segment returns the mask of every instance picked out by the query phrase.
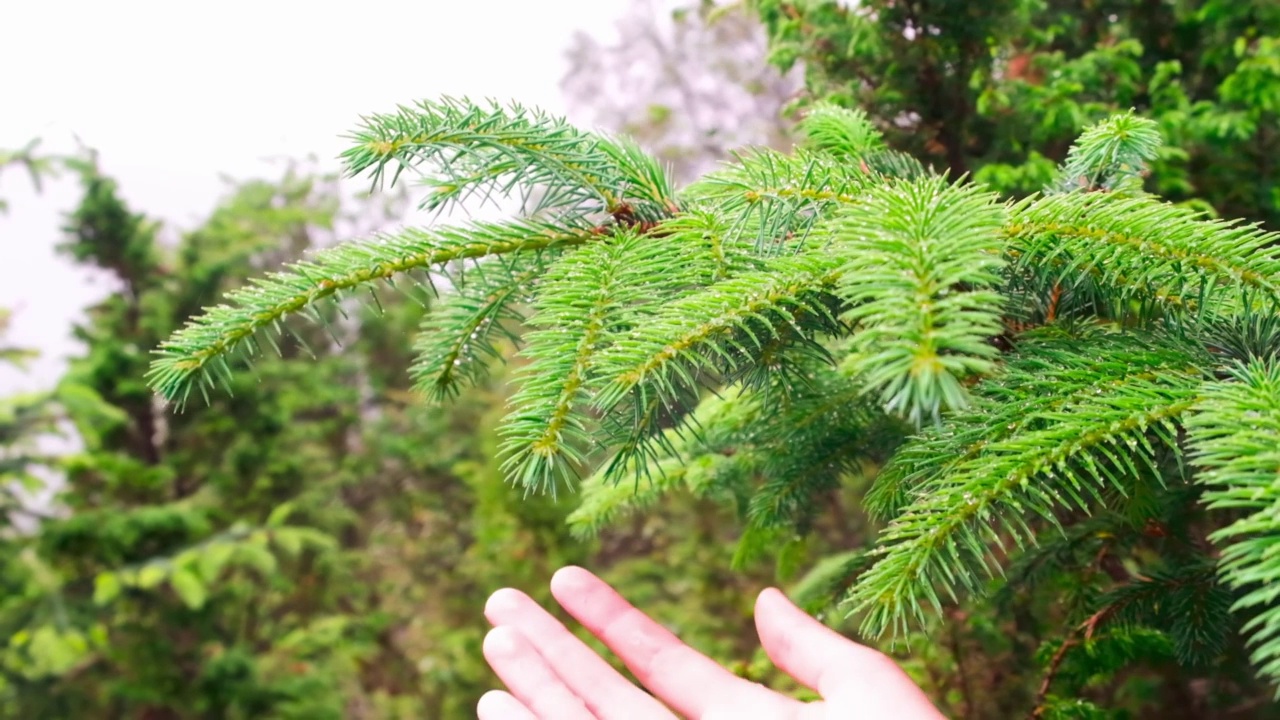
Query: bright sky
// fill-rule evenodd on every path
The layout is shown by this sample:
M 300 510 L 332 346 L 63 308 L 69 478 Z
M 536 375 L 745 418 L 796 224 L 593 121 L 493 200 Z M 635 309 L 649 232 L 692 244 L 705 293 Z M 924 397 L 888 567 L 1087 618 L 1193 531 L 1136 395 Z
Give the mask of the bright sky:
M 187 229 L 207 213 L 224 190 L 219 174 L 243 177 L 278 174 L 265 158 L 310 154 L 330 159 L 346 147 L 339 136 L 352 128 L 361 113 L 393 109 L 395 104 L 445 94 L 517 100 L 557 112 L 566 112 L 558 85 L 565 68 L 563 52 L 575 30 L 610 34 L 626 0 L 221 0 L 212 4 L 162 0 L 17 0 L 0 4 L 0 148 L 16 148 L 38 135 L 50 151 L 71 152 L 75 135 L 99 151 L 103 169 L 120 181 L 122 193 L 135 209 Z M 41 349 L 46 358 L 26 377 L 0 373 L 0 392 L 46 385 L 61 373 L 60 358 L 75 350 L 67 326 L 78 310 L 103 291 L 53 255 L 62 214 L 74 206 L 78 190 L 71 181 L 57 181 L 40 197 L 30 191 L 25 176 L 12 171 L 0 178 L 0 193 L 11 202 L 9 216 L 0 218 L 0 306 L 16 310 L 9 342 Z

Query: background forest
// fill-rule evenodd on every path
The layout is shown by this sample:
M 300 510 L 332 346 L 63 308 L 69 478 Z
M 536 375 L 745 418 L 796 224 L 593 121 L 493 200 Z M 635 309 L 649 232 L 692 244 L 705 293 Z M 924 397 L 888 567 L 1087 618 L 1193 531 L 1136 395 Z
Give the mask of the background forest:
M 515 391 L 517 331 L 494 338 L 493 352 L 465 365 L 470 387 L 442 386 L 435 403 L 423 398 L 416 332 L 442 300 L 419 288 L 367 304 L 315 309 L 321 324 L 291 327 L 279 354 L 219 380 L 227 386 L 175 413 L 146 382 L 156 347 L 224 293 L 307 253 L 394 223 L 412 209 L 411 191 L 353 195 L 328 165 L 301 159 L 283 164 L 275 177 L 233 183 L 217 208 L 192 228 L 165 227 L 129 204 L 92 151 L 49 157 L 36 144 L 0 155 L 0 179 L 77 184 L 81 201 L 65 217 L 60 253 L 108 280 L 115 292 L 88 310 L 73 330 L 82 348 L 53 390 L 0 399 L 0 718 L 462 718 L 495 682 L 481 660 L 484 598 L 497 587 L 515 586 L 546 602 L 550 572 L 570 562 L 591 568 L 693 645 L 746 676 L 790 690 L 757 650 L 749 611 L 759 588 L 775 583 L 830 624 L 856 636 L 860 620 L 839 608 L 883 522 L 863 508 L 875 460 L 838 465 L 838 482 L 812 494 L 802 522 L 763 535 L 742 522 L 744 512 L 707 492 L 633 493 L 608 512 L 579 509 L 580 494 L 529 494 L 505 481 L 498 425 Z M 1139 183 L 1178 205 L 1280 231 L 1280 8 L 1273 2 L 1154 0 L 869 0 L 862 2 L 752 0 L 741 4 L 690 3 L 675 12 L 639 3 L 616 40 L 579 36 L 562 86 L 576 108 L 610 132 L 630 135 L 688 182 L 748 144 L 787 150 L 801 137 L 796 122 L 821 102 L 862 110 L 888 148 L 1015 198 L 1050 186 L 1084 128 L 1131 107 L 1164 137 Z M 1177 577 L 1201 594 L 1186 638 L 1132 623 L 1128 632 L 1090 636 L 1062 630 L 1112 586 L 1138 574 L 1141 551 L 1046 541 L 1046 550 L 1014 570 L 1026 584 L 951 604 L 891 651 L 950 717 L 1277 718 L 1273 669 L 1255 676 L 1228 589 L 1200 566 Z M 1209 546 L 1195 488 L 1183 488 L 1177 504 L 1150 510 L 1134 533 L 1154 542 L 1173 534 L 1199 559 Z M 761 468 L 790 462 L 785 448 L 760 445 Z M 0 362 L 20 366 L 33 358 L 0 338 Z M 51 453 L 49 437 L 75 438 L 73 452 Z

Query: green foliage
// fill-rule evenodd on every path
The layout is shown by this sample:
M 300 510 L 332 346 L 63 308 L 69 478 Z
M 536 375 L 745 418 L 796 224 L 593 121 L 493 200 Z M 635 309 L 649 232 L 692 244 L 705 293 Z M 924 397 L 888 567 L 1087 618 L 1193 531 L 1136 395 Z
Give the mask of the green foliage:
M 909 470 L 896 471 L 892 463 L 882 478 L 891 482 L 902 472 L 917 475 L 907 486 L 881 492 L 915 497 L 896 511 L 880 539 L 885 554 L 867 574 L 851 598 L 854 608 L 864 612 L 864 629 L 875 635 L 919 612 L 921 598 L 941 611 L 940 594 L 954 598 L 957 587 L 980 592 L 984 581 L 998 572 L 994 553 L 1033 542 L 1038 531 L 1026 520 L 1032 516 L 1056 526 L 1059 508 L 1085 510 L 1105 502 L 1104 493 L 1126 494 L 1135 478 L 1158 472 L 1159 455 L 1176 447 L 1176 420 L 1194 404 L 1199 377 L 1183 369 L 1190 364 L 1175 352 L 1142 361 L 1107 347 L 1104 342 L 1024 344 L 1019 358 L 1011 359 L 997 382 L 1000 388 L 983 394 L 991 405 L 956 417 L 945 434 L 924 448 L 904 448 Z M 1102 380 L 1098 371 L 1109 365 L 1113 373 Z
M 584 243 L 593 237 L 588 227 L 566 228 L 521 220 L 510 224 L 478 224 L 467 229 L 432 231 L 407 230 L 376 243 L 337 246 L 291 266 L 292 274 L 281 273 L 260 283 L 234 291 L 228 298 L 240 307 L 224 305 L 203 316 L 201 323 L 188 326 L 166 343 L 148 378 L 172 400 L 184 405 L 194 384 L 206 393 L 213 386 L 218 372 L 225 381 L 228 371 L 223 356 L 237 350 L 254 355 L 263 353 L 257 337 L 278 348 L 277 337 L 285 327 L 278 322 L 288 314 L 304 312 L 324 325 L 328 321 L 311 309 L 320 300 L 332 301 L 334 308 L 345 297 L 341 294 L 408 272 L 451 262 L 495 256 L 518 250 L 537 251 Z M 192 354 L 185 349 L 200 346 L 203 351 Z
M 56 173 L 61 159 L 36 153 L 40 143 L 40 139 L 33 139 L 22 148 L 18 150 L 12 150 L 0 149 L 0 172 L 9 170 L 14 166 L 22 166 L 26 171 L 33 186 L 39 192 L 45 178 Z M 0 214 L 8 213 L 9 207 L 7 201 L 0 196 Z
M 55 460 L 42 444 L 59 435 L 59 399 L 70 407 L 77 407 L 89 412 L 103 412 L 103 405 L 92 391 L 84 387 L 68 386 L 58 392 L 35 392 L 0 398 L 0 537 L 8 537 L 19 527 L 28 527 L 44 515 L 32 498 L 45 488 L 45 481 Z M 0 150 L 0 172 L 19 164 L 24 166 L 35 189 L 41 190 L 43 179 L 56 173 L 62 159 L 37 154 L 38 140 L 33 140 L 19 151 Z M 13 313 L 0 307 L 0 370 L 24 371 L 39 354 L 31 349 L 9 345 L 7 335 Z M 0 196 L 0 214 L 7 212 L 8 206 Z
M 22 395 L 0 398 L 0 524 L 1 532 L 8 532 L 19 518 L 30 521 L 34 512 L 23 496 L 41 488 L 44 484 L 37 469 L 50 463 L 50 457 L 38 447 L 40 439 L 56 432 L 57 415 L 51 397 L 42 393 L 28 393 Z M 34 357 L 34 353 L 24 348 L 0 346 L 0 366 L 19 368 Z M 0 309 L 0 340 L 5 336 L 10 316 L 9 312 Z
M 1098 124 L 1088 127 L 1071 149 L 1061 172 L 1064 190 L 1079 188 L 1095 188 L 1110 192 L 1141 193 L 1142 175 L 1148 163 L 1157 156 L 1162 140 L 1154 122 L 1136 116 L 1132 113 L 1113 116 Z M 1108 177 L 1093 176 L 1100 170 L 1106 170 Z
M 918 424 L 938 419 L 940 411 L 966 408 L 969 396 L 961 383 L 968 377 L 991 374 L 996 350 L 985 339 L 999 333 L 1002 297 L 992 289 L 999 283 L 1002 261 L 997 231 L 1005 214 L 989 195 L 969 187 L 957 187 L 940 178 L 932 181 L 888 183 L 870 190 L 862 200 L 843 214 L 832 233 L 847 240 L 841 250 L 849 258 L 842 270 L 842 299 L 849 308 L 844 319 L 857 329 L 854 338 L 856 356 L 846 366 L 861 377 L 869 390 L 879 391 L 886 408 Z
M 1074 139 L 1089 127 L 1131 109 L 1155 122 L 1166 140 L 1140 177 L 1131 172 L 1125 183 L 1145 186 L 1176 202 L 1280 229 L 1280 171 L 1272 159 L 1280 149 L 1280 102 L 1280 7 L 1270 0 L 1183 2 L 1036 0 L 997 0 L 973 4 L 964 0 L 862 0 L 854 4 L 840 0 L 750 0 L 747 4 L 763 22 L 769 35 L 769 61 L 782 71 L 803 67 L 808 93 L 797 104 L 831 103 L 865 114 L 890 146 L 958 176 L 966 173 L 1004 193 L 1033 194 L 1055 181 L 1055 166 L 1066 161 Z M 1077 166 L 1062 180 L 1072 183 L 1082 177 Z
M 1034 705 L 1038 714 L 1067 707 L 1049 694 L 1055 687 L 1080 687 L 1073 662 L 1109 677 L 1125 667 L 1174 662 L 1197 668 L 1233 668 L 1241 644 L 1227 638 L 1243 617 L 1227 610 L 1229 588 L 1262 586 L 1236 605 L 1261 614 L 1243 627 L 1260 644 L 1254 667 L 1274 680 L 1270 565 L 1258 561 L 1278 531 L 1263 514 L 1245 529 L 1212 534 L 1224 547 L 1220 587 L 1200 537 L 1230 519 L 1217 513 L 1192 522 L 1200 482 L 1214 507 L 1266 475 L 1251 447 L 1230 445 L 1250 416 L 1205 401 L 1252 382 L 1226 373 L 1234 346 L 1269 364 L 1280 267 L 1276 235 L 1203 217 L 1132 188 L 1159 148 L 1151 122 L 1129 115 L 1111 119 L 1085 132 L 1063 171 L 1076 188 L 1006 203 L 978 185 L 933 175 L 876 146 L 862 114 L 825 110 L 807 124 L 815 142 L 793 155 L 758 150 L 675 195 L 648 175 L 653 164 L 627 158 L 630 146 L 567 131 L 561 121 L 516 109 L 506 115 L 460 102 L 403 112 L 348 153 L 359 170 L 384 149 L 430 145 L 427 131 L 453 138 L 448 122 L 521 128 L 521 161 L 565 203 L 535 208 L 535 218 L 341 245 L 231 298 L 167 340 L 150 380 L 168 400 L 182 401 L 194 383 L 235 382 L 212 373 L 249 333 L 306 312 L 334 286 L 352 290 L 421 267 L 459 290 L 418 341 L 420 375 L 438 388 L 445 357 L 457 360 L 485 322 L 508 322 L 500 332 L 521 342 L 513 408 L 499 428 L 506 478 L 529 492 L 548 490 L 595 466 L 570 525 L 590 535 L 679 488 L 729 507 L 743 523 L 735 566 L 775 553 L 783 576 L 803 563 L 805 537 L 821 522 L 823 501 L 856 477 L 874 477 L 867 505 L 887 522 L 874 549 L 806 581 L 807 594 L 853 586 L 840 605 L 871 635 L 906 636 L 949 603 L 1001 593 L 1045 628 L 1017 641 L 1021 653 L 1056 646 Z M 1073 597 L 1049 604 L 1000 570 L 1031 557 L 1053 558 L 1055 576 Z M 1114 510 L 1103 555 L 1038 554 L 1037 541 L 1055 533 L 1093 543 L 1100 537 L 1085 517 Z M 458 151 L 471 178 L 511 174 L 512 154 L 475 137 L 479 151 Z M 588 174 L 546 173 L 572 151 Z M 611 198 L 647 204 L 645 212 L 620 211 Z M 1211 682 L 1249 685 L 1224 673 Z M 1181 542 L 1148 543 L 1177 531 Z M 471 295 L 465 273 L 482 278 Z
M 430 210 L 465 201 L 478 192 L 486 202 L 495 190 L 504 197 L 518 191 L 524 195 L 523 212 L 532 214 L 547 210 L 620 214 L 647 221 L 657 220 L 670 210 L 670 188 L 662 167 L 630 143 L 607 142 L 539 111 L 528 111 L 521 107 L 479 106 L 464 100 L 423 101 L 394 115 L 372 115 L 352 137 L 356 145 L 342 156 L 353 176 L 368 171 L 376 185 L 382 183 L 387 166 L 394 165 L 392 185 L 404 170 L 412 168 L 425 175 L 428 194 L 422 205 Z
M 545 601 L 547 576 L 564 563 L 590 564 L 726 663 L 755 643 L 735 632 L 759 574 L 730 573 L 732 524 L 710 522 L 715 506 L 664 498 L 660 504 L 677 537 L 657 544 L 653 528 L 615 531 L 595 545 L 571 538 L 564 505 L 508 492 L 495 461 L 502 443 L 493 427 L 509 400 L 507 371 L 498 366 L 529 313 L 524 292 L 489 295 L 507 279 L 536 278 L 565 251 L 549 248 L 517 274 L 505 265 L 458 265 L 440 299 L 416 292 L 409 282 L 363 307 L 343 301 L 319 309 L 323 328 L 289 327 L 275 340 L 282 357 L 259 352 L 251 374 L 233 376 L 230 396 L 216 394 L 178 414 L 164 413 L 143 381 L 151 348 L 191 313 L 212 305 L 256 268 L 294 262 L 337 230 L 386 222 L 376 206 L 342 199 L 332 178 L 291 166 L 279 179 L 239 183 L 200 226 L 180 234 L 132 210 L 89 156 L 71 162 L 84 196 L 66 223 L 65 251 L 122 288 L 93 307 L 75 331 L 85 348 L 49 397 L 0 400 L 0 454 L 11 471 L 55 479 L 53 501 L 4 505 L 10 524 L 0 538 L 0 717 L 334 718 L 474 717 L 475 701 L 495 683 L 479 651 L 487 625 L 480 610 L 492 589 L 512 584 Z M 436 367 L 458 368 L 442 377 L 415 361 L 414 328 L 431 327 L 442 315 L 468 329 L 434 356 Z M 56 420 L 73 427 L 82 447 L 60 458 L 41 452 L 37 440 Z M 423 406 L 411 392 L 415 386 L 448 388 L 459 404 L 450 410 Z M 701 237 L 693 221 L 683 237 Z
M 324 354 L 320 359 L 274 359 L 259 365 L 259 378 L 239 382 L 215 415 L 163 417 L 143 379 L 151 348 L 188 313 L 208 305 L 257 262 L 273 260 L 332 225 L 336 208 L 330 184 L 290 170 L 280 182 L 239 186 L 208 222 L 170 250 L 158 242 L 160 227 L 126 206 L 91 156 L 68 163 L 81 180 L 85 197 L 68 218 L 64 253 L 107 274 L 122 289 L 92 308 L 77 333 L 87 346 L 54 393 L 59 413 L 78 429 L 83 450 L 47 463 L 64 476 L 47 518 L 0 543 L 6 599 L 0 605 L 0 631 L 9 643 L 1 660 L 0 713 L 6 717 L 342 717 L 347 701 L 375 702 L 381 680 L 354 680 L 359 663 L 375 662 L 392 674 L 413 663 L 381 647 L 376 639 L 387 623 L 377 611 L 376 594 L 346 592 L 378 577 L 358 561 L 364 551 L 348 533 L 354 510 L 334 497 L 350 478 L 344 437 L 361 431 L 353 422 L 353 362 L 331 355 L 314 333 L 308 340 Z
M 1264 672 L 1274 676 L 1280 673 L 1280 608 L 1276 604 L 1275 549 L 1279 541 L 1274 524 L 1280 501 L 1274 481 L 1280 471 L 1280 448 L 1275 440 L 1280 433 L 1280 368 L 1274 353 L 1247 364 L 1230 368 L 1230 380 L 1214 382 L 1203 389 L 1200 412 L 1188 424 L 1196 461 L 1204 470 L 1200 481 L 1206 485 L 1205 501 L 1209 508 L 1251 513 L 1214 532 L 1210 539 L 1224 546 L 1220 563 L 1225 581 L 1234 589 L 1246 591 L 1233 605 L 1232 611 L 1246 611 L 1253 615 L 1244 628 L 1254 646 L 1252 659 Z
M 800 128 L 813 146 L 836 155 L 857 159 L 884 148 L 883 134 L 874 127 L 866 113 L 860 110 L 853 110 L 826 103 L 819 103 L 808 112 L 800 123 Z

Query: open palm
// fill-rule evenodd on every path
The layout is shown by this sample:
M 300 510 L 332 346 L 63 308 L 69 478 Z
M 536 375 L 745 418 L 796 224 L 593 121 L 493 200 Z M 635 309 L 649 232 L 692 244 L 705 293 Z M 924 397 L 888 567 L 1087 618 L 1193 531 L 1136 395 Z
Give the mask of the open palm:
M 935 720 L 942 717 L 914 683 L 886 655 L 847 640 L 801 611 L 776 589 L 763 590 L 756 601 L 755 622 L 764 648 L 774 664 L 817 693 L 824 699 L 806 704 L 734 675 L 687 645 L 629 603 L 603 581 L 579 567 L 565 567 L 551 580 L 551 592 L 560 605 L 620 658 L 649 693 L 631 683 L 531 598 L 515 589 L 501 589 L 491 596 L 484 613 L 494 627 L 484 641 L 484 656 L 510 692 L 490 691 L 477 706 L 480 720 L 666 720 L 680 716 L 702 720 L 785 720 L 854 719 Z

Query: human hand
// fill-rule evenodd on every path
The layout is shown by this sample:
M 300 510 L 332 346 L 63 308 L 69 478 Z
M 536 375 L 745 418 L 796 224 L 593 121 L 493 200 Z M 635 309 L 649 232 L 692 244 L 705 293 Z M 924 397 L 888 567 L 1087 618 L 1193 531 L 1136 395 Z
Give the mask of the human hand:
M 766 589 L 757 597 L 754 620 L 766 654 L 782 670 L 824 699 L 805 704 L 736 676 L 688 646 L 630 604 L 604 582 L 582 568 L 565 567 L 552 576 L 551 592 L 559 604 L 620 658 L 650 694 L 631 683 L 524 593 L 507 587 L 492 594 L 484 613 L 494 627 L 484 639 L 483 655 L 509 691 L 491 691 L 482 697 L 477 708 L 480 720 L 671 720 L 677 716 L 702 720 L 937 720 L 943 717 L 904 672 L 886 655 L 843 638 L 796 607 L 778 589 Z

